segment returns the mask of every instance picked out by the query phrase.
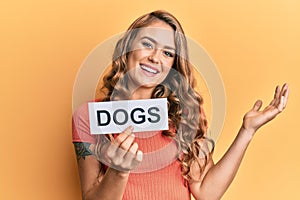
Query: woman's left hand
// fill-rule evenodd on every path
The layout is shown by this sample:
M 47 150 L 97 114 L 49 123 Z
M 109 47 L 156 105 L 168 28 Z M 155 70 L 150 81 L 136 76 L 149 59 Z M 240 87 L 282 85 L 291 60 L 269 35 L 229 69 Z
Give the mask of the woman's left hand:
M 262 102 L 261 100 L 257 100 L 254 105 L 252 109 L 248 112 L 245 115 L 243 119 L 243 128 L 250 131 L 250 132 L 254 134 L 259 128 L 276 117 L 277 115 L 283 111 L 287 104 L 287 103 L 289 92 L 288 84 L 284 84 L 280 90 L 280 86 L 276 86 L 274 97 L 270 104 L 260 111 L 260 110 L 262 106 Z

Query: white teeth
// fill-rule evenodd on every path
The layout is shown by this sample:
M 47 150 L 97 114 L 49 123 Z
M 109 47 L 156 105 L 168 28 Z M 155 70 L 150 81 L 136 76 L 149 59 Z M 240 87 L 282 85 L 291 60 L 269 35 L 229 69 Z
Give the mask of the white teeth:
M 143 65 L 141 65 L 141 67 L 142 69 L 147 71 L 148 72 L 155 74 L 159 73 L 158 72 L 158 71 Z

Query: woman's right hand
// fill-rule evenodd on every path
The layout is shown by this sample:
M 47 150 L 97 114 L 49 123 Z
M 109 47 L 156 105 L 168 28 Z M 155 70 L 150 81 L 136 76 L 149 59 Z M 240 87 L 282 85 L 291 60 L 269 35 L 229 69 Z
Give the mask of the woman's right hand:
M 135 135 L 131 132 L 133 131 L 133 127 L 131 126 L 127 128 L 114 139 L 108 147 L 106 151 L 106 155 L 109 160 L 111 161 L 111 165 L 110 168 L 127 173 L 131 170 L 137 167 L 142 161 L 143 154 L 142 151 L 138 150 L 138 144 L 134 141 Z

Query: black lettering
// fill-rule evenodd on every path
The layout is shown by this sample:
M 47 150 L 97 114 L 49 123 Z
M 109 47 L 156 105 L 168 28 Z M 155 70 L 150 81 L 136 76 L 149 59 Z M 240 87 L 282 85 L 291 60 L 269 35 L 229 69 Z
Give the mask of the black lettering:
M 138 115 L 138 118 L 142 119 L 139 121 L 135 120 L 134 115 L 135 112 L 138 111 L 142 112 L 142 113 L 146 112 L 141 108 L 136 108 L 132 110 L 131 115 L 131 119 L 134 123 L 139 124 L 146 122 L 145 121 L 145 115 Z
M 156 117 L 156 119 L 151 119 L 150 117 L 148 118 L 149 122 L 154 123 L 156 123 L 160 121 L 160 115 L 154 112 L 151 111 L 154 110 L 158 112 L 159 110 L 160 112 L 159 108 L 155 107 L 152 107 L 148 109 L 149 116 L 150 115 Z
M 97 116 L 98 126 L 105 126 L 109 124 L 111 120 L 110 113 L 108 111 L 104 110 L 97 110 Z M 105 122 L 101 122 L 101 113 L 106 114 L 107 118 L 107 121 Z
M 126 111 L 127 110 L 122 109 L 119 109 L 115 110 L 115 111 L 113 115 L 113 121 L 118 125 L 123 125 L 127 123 L 128 119 L 128 115 Z M 124 113 L 125 119 L 123 122 L 119 122 L 117 119 L 117 114 L 120 112 Z

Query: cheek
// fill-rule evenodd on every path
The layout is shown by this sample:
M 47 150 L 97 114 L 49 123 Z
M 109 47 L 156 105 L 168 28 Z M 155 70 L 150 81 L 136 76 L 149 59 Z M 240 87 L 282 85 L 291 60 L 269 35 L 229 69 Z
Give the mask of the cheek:
M 129 54 L 128 58 L 128 62 L 135 63 L 136 63 L 143 59 L 143 58 L 147 57 L 147 52 L 144 50 L 137 50 L 133 51 Z
M 127 68 L 128 70 L 133 69 L 136 65 L 136 53 L 134 52 L 130 52 L 128 56 L 127 64 Z
M 165 60 L 164 65 L 166 69 L 167 67 L 167 69 L 169 72 L 171 68 L 172 68 L 175 61 L 175 59 L 167 59 L 169 60 Z
M 171 67 L 168 65 L 164 65 L 163 68 L 163 76 L 167 76 L 169 73 L 172 67 L 171 65 Z

